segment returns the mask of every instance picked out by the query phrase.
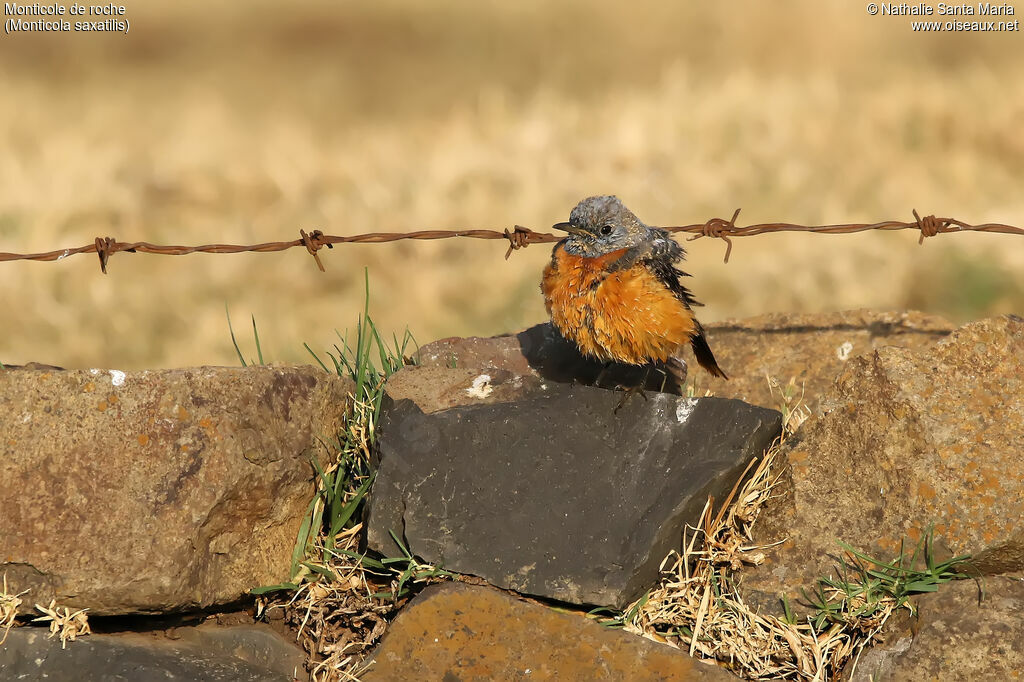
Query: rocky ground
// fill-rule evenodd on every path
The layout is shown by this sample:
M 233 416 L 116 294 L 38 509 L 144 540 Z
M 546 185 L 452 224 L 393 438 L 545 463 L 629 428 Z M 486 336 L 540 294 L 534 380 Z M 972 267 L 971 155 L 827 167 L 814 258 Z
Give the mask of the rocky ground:
M 1024 581 L 1024 320 L 1010 315 L 957 327 L 918 313 L 854 312 L 828 315 L 771 315 L 711 327 L 708 338 L 731 381 L 712 379 L 694 368 L 688 385 L 621 401 L 621 393 L 588 385 L 599 371 L 543 325 L 503 337 L 443 339 L 421 348 L 416 363 L 390 376 L 377 429 L 376 475 L 356 531 L 360 551 L 372 557 L 410 557 L 444 581 L 375 608 L 372 651 L 319 632 L 315 659 L 353 647 L 349 670 L 364 679 L 736 679 L 757 667 L 716 639 L 721 619 L 744 613 L 750 630 L 768 623 L 764 654 L 778 677 L 859 680 L 1010 679 L 1024 668 Z M 318 475 L 350 413 L 352 382 L 310 367 L 248 367 L 136 372 L 10 368 L 0 371 L 0 576 L 0 626 L 14 623 L 0 649 L 0 679 L 139 679 L 308 680 L 304 654 L 278 612 L 258 623 L 249 589 L 294 580 L 296 537 L 308 527 Z M 858 565 L 840 542 L 866 556 L 888 559 L 927 543 L 929 553 L 907 604 L 868 613 L 864 594 L 846 599 L 841 624 L 813 604 L 821 579 Z M 330 589 L 371 603 L 357 575 L 337 576 L 329 589 L 305 575 L 304 601 Z M 720 587 L 698 591 L 690 607 L 679 601 L 700 567 Z M 705 554 L 693 549 L 694 528 L 702 529 Z M 642 378 L 617 369 L 614 381 L 637 383 Z M 796 428 L 773 448 L 785 425 Z

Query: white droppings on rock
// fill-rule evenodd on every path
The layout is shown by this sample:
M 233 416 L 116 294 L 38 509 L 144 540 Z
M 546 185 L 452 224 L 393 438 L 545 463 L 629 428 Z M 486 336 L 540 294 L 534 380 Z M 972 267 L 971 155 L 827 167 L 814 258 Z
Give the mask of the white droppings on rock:
M 693 398 L 687 398 L 678 400 L 676 408 L 676 415 L 677 421 L 681 424 L 686 422 L 691 415 L 697 404 L 697 400 Z
M 471 386 L 466 389 L 466 393 L 471 397 L 483 399 L 487 397 L 493 392 L 493 388 L 490 384 L 491 376 L 487 374 L 481 374 L 474 379 Z
M 102 370 L 94 368 L 89 370 L 91 375 L 98 375 L 101 371 Z
M 846 341 L 839 346 L 836 351 L 837 356 L 839 360 L 845 362 L 849 358 L 851 353 L 853 349 L 853 345 L 850 341 Z
M 115 370 L 111 369 L 113 370 L 109 370 L 113 386 L 118 387 L 122 386 L 125 382 L 126 375 L 125 372 L 119 370 Z

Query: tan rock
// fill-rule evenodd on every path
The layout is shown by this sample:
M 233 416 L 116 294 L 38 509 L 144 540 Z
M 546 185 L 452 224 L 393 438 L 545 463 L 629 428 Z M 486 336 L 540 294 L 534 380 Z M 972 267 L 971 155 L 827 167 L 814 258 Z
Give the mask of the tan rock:
M 866 650 L 856 668 L 843 678 L 850 682 L 871 682 L 876 679 L 891 682 L 930 682 L 934 680 L 1017 680 L 1024 669 L 1024 630 L 1021 626 L 1021 615 L 1024 611 L 1024 583 L 1017 579 L 991 578 L 984 581 L 984 596 L 975 580 L 966 580 L 941 586 L 938 592 L 921 596 L 918 602 L 917 622 L 912 640 L 906 635 L 895 637 L 879 646 Z
M 398 615 L 375 653 L 370 670 L 360 677 L 365 682 L 400 680 L 459 680 L 463 682 L 501 680 L 635 680 L 652 681 L 737 680 L 735 676 L 720 668 L 699 661 L 674 648 L 602 626 L 579 615 L 558 612 L 537 604 L 524 602 L 493 589 L 452 583 L 429 587 Z
M 709 341 L 721 365 L 729 376 L 728 381 L 713 377 L 697 369 L 691 368 L 691 381 L 695 378 L 702 394 L 705 389 L 717 396 L 739 398 L 754 404 L 777 408 L 781 402 L 778 393 L 772 396 L 766 377 L 770 377 L 783 384 L 794 378 L 797 390 L 802 390 L 805 404 L 815 412 L 820 409 L 820 398 L 831 388 L 836 376 L 845 370 L 853 359 L 887 346 L 897 346 L 917 351 L 933 347 L 955 329 L 954 325 L 939 317 L 917 312 L 880 312 L 857 310 L 844 312 L 811 314 L 772 314 L 711 325 L 708 330 Z
M 773 314 L 710 325 L 707 330 L 709 341 L 729 380 L 715 379 L 691 362 L 688 384 L 695 384 L 698 396 L 710 391 L 715 396 L 741 399 L 756 405 L 777 408 L 781 398 L 771 393 L 766 376 L 784 384 L 793 378 L 798 392 L 802 389 L 805 403 L 813 410 L 819 409 L 819 400 L 851 359 L 887 345 L 916 349 L 931 348 L 955 328 L 943 318 L 915 312 L 896 313 L 861 310 L 827 314 Z M 457 396 L 461 405 L 472 401 L 456 393 L 474 370 L 504 371 L 506 385 L 529 376 L 553 381 L 591 383 L 602 369 L 602 364 L 582 358 L 574 346 L 560 338 L 546 322 L 513 335 L 485 338 L 447 338 L 422 346 L 417 357 L 422 367 L 453 369 L 431 375 L 444 389 L 437 389 L 438 404 L 448 406 L 451 396 Z M 644 372 L 618 368 L 603 378 L 603 383 L 633 385 L 643 382 Z M 401 397 L 413 397 L 425 412 L 434 396 L 422 391 L 412 391 Z M 664 377 L 654 372 L 648 378 L 647 389 L 658 390 Z M 506 393 L 498 393 L 492 401 L 505 401 Z M 681 392 L 669 382 L 666 392 Z
M 759 592 L 767 606 L 782 592 L 794 598 L 819 575 L 834 573 L 832 556 L 840 551 L 838 539 L 886 560 L 894 556 L 903 537 L 913 544 L 933 526 L 937 545 L 944 554 L 974 554 L 974 569 L 990 574 L 1024 568 L 1024 320 L 1009 315 L 966 325 L 928 351 L 916 352 L 906 348 L 884 348 L 851 360 L 824 401 L 825 415 L 809 419 L 782 451 L 789 462 L 784 472 L 781 502 L 767 509 L 755 528 L 755 542 L 787 541 L 768 555 L 768 562 L 743 578 L 750 599 Z
M 430 366 L 408 366 L 394 374 L 388 380 L 386 386 L 387 395 L 393 400 L 411 399 L 425 414 L 468 404 L 487 404 L 512 402 L 522 397 L 541 384 L 543 380 L 531 373 L 514 373 L 505 369 L 493 368 L 476 369 L 470 368 L 453 368 L 434 365 Z
M 233 601 L 253 587 L 287 580 L 291 553 L 300 523 L 313 492 L 311 458 L 319 439 L 334 436 L 342 425 L 351 382 L 310 367 L 255 367 L 246 369 L 212 368 L 133 372 L 110 370 L 51 371 L 0 370 L 0 571 L 15 591 L 31 589 L 25 605 L 56 599 L 60 605 L 89 608 L 93 614 L 150 613 L 189 609 Z

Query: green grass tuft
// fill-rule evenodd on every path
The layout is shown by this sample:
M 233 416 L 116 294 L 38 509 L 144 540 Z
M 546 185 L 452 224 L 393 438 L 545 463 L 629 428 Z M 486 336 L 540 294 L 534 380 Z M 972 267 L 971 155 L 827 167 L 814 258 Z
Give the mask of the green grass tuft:
M 871 624 L 882 614 L 903 607 L 912 608 L 908 602 L 912 595 L 937 591 L 942 584 L 972 576 L 958 569 L 970 563 L 970 555 L 957 556 L 938 562 L 933 547 L 933 531 L 929 530 L 915 546 L 912 552 L 906 553 L 902 540 L 897 556 L 889 562 L 877 559 L 841 541 L 837 541 L 844 551 L 838 558 L 838 577 L 820 577 L 813 595 L 803 594 L 806 601 L 816 611 L 810 620 L 818 630 L 833 623 L 845 626 L 864 623 Z
M 327 354 L 327 362 L 305 343 L 305 348 L 321 368 L 354 381 L 353 403 L 343 431 L 327 443 L 333 459 L 326 467 L 315 457 L 310 458 L 318 480 L 318 494 L 310 502 L 292 554 L 290 582 L 253 589 L 252 594 L 265 594 L 277 591 L 299 590 L 304 584 L 322 581 L 339 582 L 339 574 L 355 567 L 365 575 L 368 584 L 390 584 L 391 590 L 369 592 L 369 598 L 394 602 L 409 595 L 411 584 L 452 577 L 448 571 L 418 561 L 397 537 L 396 542 L 401 549 L 401 556 L 379 558 L 355 551 L 359 547 L 361 511 L 375 478 L 374 468 L 377 428 L 387 378 L 403 367 L 413 362 L 408 355 L 416 345 L 410 332 L 388 338 L 379 331 L 369 312 L 369 273 L 364 276 L 364 306 L 356 322 L 354 334 L 336 332 L 339 340 Z M 232 333 L 239 359 L 246 364 Z
M 353 394 L 354 404 L 345 429 L 338 437 L 336 444 L 338 455 L 336 463 L 325 470 L 314 462 L 321 485 L 320 498 L 323 507 L 324 549 L 328 551 L 335 549 L 338 534 L 350 527 L 373 482 L 372 454 L 376 445 L 376 428 L 384 395 L 384 383 L 390 375 L 413 361 L 406 354 L 416 343 L 408 329 L 400 339 L 394 334 L 389 342 L 379 331 L 369 314 L 369 280 L 366 272 L 363 311 L 356 323 L 354 339 L 336 332 L 340 342 L 327 354 L 331 361 L 330 368 L 306 343 L 305 348 L 323 369 L 351 379 L 355 385 Z

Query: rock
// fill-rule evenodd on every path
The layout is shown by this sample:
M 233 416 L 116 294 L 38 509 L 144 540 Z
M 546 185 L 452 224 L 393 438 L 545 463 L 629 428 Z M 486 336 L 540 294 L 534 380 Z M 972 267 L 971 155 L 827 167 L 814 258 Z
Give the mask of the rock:
M 504 369 L 513 374 L 522 375 L 531 374 L 539 376 L 532 365 L 544 356 L 542 345 L 557 344 L 559 349 L 573 350 L 574 346 L 563 340 L 548 322 L 530 328 L 520 333 L 490 337 L 451 337 L 435 341 L 420 347 L 415 357 L 418 366 L 468 369 L 482 369 L 493 368 Z
M 220 655 L 226 658 L 233 657 L 263 669 L 283 675 L 288 680 L 305 678 L 306 653 L 294 643 L 294 638 L 286 639 L 267 625 L 258 623 L 225 627 L 205 624 L 194 627 L 180 627 L 173 630 L 172 635 L 178 643 L 193 646 L 214 655 Z
M 89 608 L 92 615 L 178 611 L 235 601 L 255 586 L 286 581 L 297 532 L 313 492 L 311 458 L 320 438 L 333 436 L 342 426 L 351 382 L 309 367 L 254 367 L 246 369 L 212 368 L 135 372 L 89 370 L 56 372 L 0 371 L 0 510 L 0 569 L 14 592 L 30 589 L 25 606 L 55 600 L 64 607 Z
M 945 554 L 973 554 L 973 570 L 992 573 L 1024 569 L 1024 382 L 1024 319 L 1008 316 L 965 325 L 928 352 L 917 353 L 904 348 L 883 348 L 850 361 L 832 393 L 823 402 L 826 414 L 809 419 L 781 451 L 785 461 L 779 502 L 764 509 L 753 534 L 759 544 L 785 539 L 786 543 L 768 553 L 768 562 L 745 576 L 746 599 L 764 605 L 776 605 L 779 592 L 798 597 L 800 587 L 809 587 L 817 576 L 834 572 L 832 556 L 839 552 L 837 538 L 882 559 L 894 558 L 903 537 L 915 544 L 933 525 L 936 544 Z
M 12 370 L 17 369 L 36 370 L 51 371 L 55 370 L 63 372 L 64 368 L 58 366 L 32 361 L 22 365 L 7 364 L 0 362 L 0 370 Z
M 421 347 L 416 357 L 420 368 L 443 368 L 463 370 L 479 370 L 492 375 L 504 372 L 506 376 L 523 383 L 527 378 L 566 383 L 593 384 L 604 369 L 604 364 L 582 356 L 575 345 L 567 341 L 548 322 L 530 328 L 518 334 L 486 338 L 476 337 L 443 339 Z M 619 384 L 626 386 L 644 385 L 647 390 L 663 390 L 677 394 L 682 393 L 672 378 L 657 372 L 647 373 L 646 369 L 623 365 L 613 364 L 602 378 L 602 386 L 610 387 Z M 477 402 L 460 396 L 458 404 L 469 404 Z
M 405 399 L 411 400 L 423 411 L 429 413 L 469 404 L 490 404 L 511 402 L 540 387 L 544 380 L 530 373 L 517 374 L 505 369 L 495 368 L 480 369 L 433 366 L 408 366 L 393 374 L 385 385 L 387 396 L 394 402 Z
M 713 377 L 698 369 L 691 369 L 691 381 L 696 377 L 700 395 L 706 390 L 717 396 L 738 398 L 754 404 L 776 407 L 780 404 L 779 392 L 772 396 L 766 376 L 785 384 L 793 377 L 797 391 L 802 390 L 805 404 L 814 412 L 821 411 L 820 399 L 832 386 L 835 379 L 854 358 L 886 346 L 897 346 L 914 350 L 931 349 L 956 327 L 941 317 L 917 312 L 882 312 L 856 310 L 835 313 L 798 314 L 778 313 L 710 325 L 708 332 L 716 356 L 729 377 L 728 381 Z
M 303 652 L 267 630 L 250 626 L 246 628 L 227 628 L 224 632 L 196 634 L 194 630 L 211 630 L 207 628 L 181 628 L 177 632 L 189 631 L 189 637 L 178 641 L 171 641 L 162 637 L 137 634 L 91 635 L 77 639 L 62 649 L 60 638 L 50 638 L 48 629 L 25 627 L 12 630 L 0 651 L 0 679 L 30 682 L 46 680 L 75 680 L 79 682 L 146 682 L 150 680 L 191 682 L 195 681 L 226 682 L 292 682 L 296 679 L 305 679 Z
M 622 631 L 606 628 L 581 616 L 557 611 L 516 599 L 490 588 L 451 583 L 428 587 L 399 613 L 372 657 L 369 671 L 360 677 L 365 682 L 400 680 L 537 680 L 560 679 L 569 680 L 676 681 L 719 680 L 726 682 L 739 679 L 718 667 L 695 660 L 682 651 Z
M 690 399 L 659 393 L 633 398 L 614 414 L 623 393 L 584 386 L 550 384 L 515 403 L 461 407 L 426 415 L 407 400 L 385 410 L 380 429 L 381 462 L 368 507 L 368 544 L 388 557 L 401 554 L 390 535 L 393 530 L 416 556 L 451 570 L 477 575 L 500 587 L 572 602 L 625 606 L 656 581 L 659 565 L 670 550 L 679 547 L 683 525 L 696 523 L 709 494 L 721 502 L 752 458 L 761 455 L 781 431 L 780 413 L 720 398 Z
M 905 608 L 901 608 L 892 613 L 877 635 L 874 643 L 861 650 L 860 654 L 848 660 L 838 677 L 839 682 L 877 682 L 881 680 L 889 681 L 888 672 L 892 667 L 894 659 L 902 655 L 912 646 L 915 633 L 918 627 L 918 598 L 914 596 L 909 599 L 915 610 L 913 614 Z
M 697 396 L 709 391 L 715 396 L 737 398 L 753 404 L 774 407 L 780 404 L 780 396 L 771 394 L 766 375 L 784 384 L 792 377 L 803 392 L 805 403 L 817 412 L 818 401 L 850 359 L 888 345 L 917 349 L 930 348 L 952 331 L 954 326 L 940 317 L 914 312 L 897 313 L 860 310 L 826 314 L 773 314 L 709 325 L 707 331 L 710 345 L 730 380 L 713 378 L 690 361 L 689 385 L 696 382 Z M 541 324 L 514 335 L 485 338 L 448 338 L 422 346 L 417 357 L 422 367 L 440 367 L 464 370 L 504 370 L 511 377 L 533 376 L 561 382 L 593 383 L 603 365 L 584 358 L 548 324 Z M 632 386 L 641 383 L 644 371 L 618 366 L 602 380 Z M 647 380 L 648 390 L 659 390 L 663 377 L 654 372 Z M 680 389 L 668 381 L 665 391 L 679 393 Z
M 933 680 L 1015 680 L 1024 669 L 1024 630 L 1021 626 L 1021 615 L 1024 611 L 1024 584 L 1019 580 L 989 579 L 984 582 L 984 600 L 980 600 L 979 587 L 972 579 L 941 586 L 938 592 L 920 597 L 917 631 L 911 644 L 905 636 L 866 651 L 855 671 L 846 678 L 851 682 L 869 682 L 874 679 L 889 682 L 929 682 Z

